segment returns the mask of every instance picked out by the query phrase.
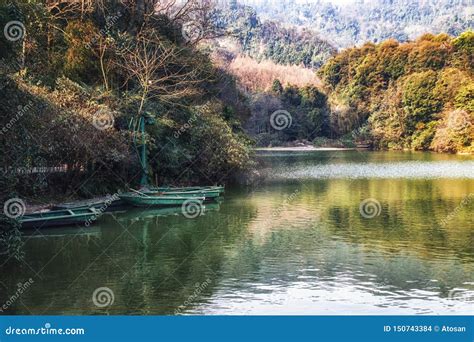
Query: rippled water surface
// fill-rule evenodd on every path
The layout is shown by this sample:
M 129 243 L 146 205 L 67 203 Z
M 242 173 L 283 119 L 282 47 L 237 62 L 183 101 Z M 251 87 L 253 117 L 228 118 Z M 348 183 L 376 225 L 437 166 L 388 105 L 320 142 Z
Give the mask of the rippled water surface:
M 267 180 L 249 187 L 228 189 L 224 203 L 208 205 L 203 216 L 189 220 L 180 215 L 180 210 L 137 210 L 105 217 L 99 224 L 87 229 L 66 229 L 44 230 L 43 234 L 25 237 L 25 264 L 1 275 L 1 300 L 14 294 L 18 284 L 32 278 L 34 282 L 8 311 L 15 314 L 339 314 L 473 314 L 474 304 L 474 159 L 468 157 L 413 153 L 332 152 L 268 153 L 260 155 Z M 113 294 L 113 304 L 101 309 L 92 303 L 93 291 L 106 286 Z

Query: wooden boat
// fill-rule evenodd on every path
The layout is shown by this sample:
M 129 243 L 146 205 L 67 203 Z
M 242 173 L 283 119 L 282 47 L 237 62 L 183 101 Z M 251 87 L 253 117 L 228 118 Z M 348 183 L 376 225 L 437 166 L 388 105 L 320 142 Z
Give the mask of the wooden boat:
M 225 192 L 225 188 L 222 186 L 206 186 L 202 187 L 154 187 L 150 188 L 150 191 L 163 192 L 184 192 L 203 191 L 217 191 L 221 194 Z
M 172 190 L 162 191 L 155 191 L 150 190 L 141 192 L 149 196 L 166 196 L 189 197 L 203 197 L 207 200 L 211 200 L 219 198 L 221 196 L 221 192 L 219 190 L 215 190 L 183 191 L 176 191 Z
M 84 201 L 67 203 L 56 205 L 51 208 L 54 210 L 75 210 L 92 208 L 106 212 L 115 211 L 120 209 L 124 207 L 125 202 L 117 198 L 106 198 L 102 199 L 89 201 Z
M 131 205 L 141 207 L 164 206 L 181 206 L 187 201 L 191 200 L 200 204 L 204 203 L 205 197 L 194 197 L 190 196 L 186 197 L 180 196 L 152 196 L 142 193 L 127 193 L 119 195 L 122 200 Z
M 93 208 L 86 208 L 82 209 L 56 210 L 27 214 L 17 219 L 21 224 L 22 228 L 26 229 L 33 228 L 53 227 L 84 224 L 87 222 L 94 223 L 96 219 L 100 214 L 100 212 Z

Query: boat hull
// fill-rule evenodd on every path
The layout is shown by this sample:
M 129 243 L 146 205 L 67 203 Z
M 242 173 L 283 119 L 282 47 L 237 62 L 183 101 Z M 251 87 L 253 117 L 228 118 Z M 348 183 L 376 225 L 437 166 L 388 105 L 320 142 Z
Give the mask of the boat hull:
M 207 186 L 205 187 L 155 187 L 150 189 L 150 191 L 163 192 L 183 192 L 204 191 L 209 191 L 213 192 L 216 191 L 220 193 L 221 194 L 225 192 L 225 188 L 222 186 Z
M 93 208 L 94 209 L 100 210 L 103 212 L 110 212 L 119 210 L 124 208 L 125 202 L 119 199 L 111 201 L 106 200 L 87 203 L 83 204 L 69 203 L 64 204 L 56 205 L 51 208 L 54 210 L 77 210 Z
M 164 196 L 142 196 L 134 194 L 128 195 L 120 195 L 121 199 L 131 205 L 138 207 L 156 207 L 177 206 L 181 206 L 188 201 L 195 201 L 201 204 L 206 199 L 203 197 L 192 197 Z
M 27 214 L 18 219 L 21 225 L 22 229 L 35 229 L 51 227 L 67 226 L 91 224 L 95 222 L 100 213 L 92 208 L 86 208 L 88 209 L 66 210 L 54 210 L 46 212 Z
M 152 191 L 148 191 L 144 192 L 145 195 L 152 196 L 162 196 L 169 197 L 167 196 L 182 197 L 203 197 L 207 200 L 210 200 L 218 198 L 221 196 L 221 192 L 216 190 L 217 191 L 173 191 L 169 190 L 171 191 L 158 191 L 160 192 Z

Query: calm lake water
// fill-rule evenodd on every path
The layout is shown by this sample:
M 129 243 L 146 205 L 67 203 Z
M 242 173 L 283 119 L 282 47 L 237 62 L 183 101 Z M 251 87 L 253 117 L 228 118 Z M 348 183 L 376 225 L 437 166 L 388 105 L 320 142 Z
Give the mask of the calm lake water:
M 180 215 L 180 210 L 140 210 L 103 217 L 98 225 L 85 229 L 76 228 L 44 230 L 42 235 L 25 237 L 25 263 L 13 270 L 3 271 L 0 277 L 0 299 L 4 302 L 17 292 L 18 286 L 32 278 L 33 282 L 7 311 L 11 314 L 132 314 L 136 315 L 213 314 L 268 314 L 272 315 L 293 314 L 472 314 L 474 307 L 474 162 L 472 157 L 438 155 L 425 153 L 335 151 L 329 152 L 267 152 L 260 154 L 267 180 L 247 188 L 228 189 L 224 202 L 207 206 L 204 215 L 190 220 Z M 111 304 L 102 308 L 93 303 L 94 290 L 107 287 L 95 302 Z

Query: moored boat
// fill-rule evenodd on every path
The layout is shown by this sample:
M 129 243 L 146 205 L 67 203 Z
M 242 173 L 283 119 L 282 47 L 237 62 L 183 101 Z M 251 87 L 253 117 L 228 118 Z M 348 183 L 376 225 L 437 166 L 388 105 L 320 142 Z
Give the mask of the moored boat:
M 182 197 L 203 197 L 207 200 L 211 200 L 219 198 L 221 196 L 221 192 L 218 190 L 204 190 L 182 191 L 177 191 L 173 190 L 159 191 L 148 190 L 142 192 L 149 196 L 175 196 Z
M 182 192 L 203 191 L 216 191 L 220 193 L 221 194 L 225 192 L 225 188 L 222 186 L 205 186 L 201 187 L 197 186 L 195 187 L 154 187 L 150 188 L 150 191 L 165 192 Z
M 25 229 L 63 226 L 84 224 L 88 222 L 92 224 L 100 214 L 100 212 L 93 208 L 85 208 L 81 209 L 55 210 L 26 214 L 17 219 L 21 224 L 22 228 Z
M 188 201 L 192 201 L 201 204 L 203 203 L 205 199 L 204 197 L 180 196 L 152 196 L 142 193 L 127 193 L 119 195 L 121 199 L 131 205 L 141 207 L 164 206 L 181 206 Z
M 59 210 L 84 209 L 93 208 L 99 210 L 103 212 L 115 211 L 121 209 L 126 204 L 121 200 L 117 197 L 113 197 L 101 199 L 92 200 L 67 203 L 59 204 L 52 207 L 53 210 Z

